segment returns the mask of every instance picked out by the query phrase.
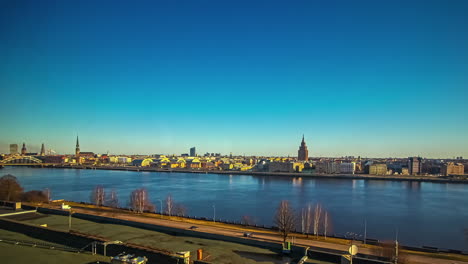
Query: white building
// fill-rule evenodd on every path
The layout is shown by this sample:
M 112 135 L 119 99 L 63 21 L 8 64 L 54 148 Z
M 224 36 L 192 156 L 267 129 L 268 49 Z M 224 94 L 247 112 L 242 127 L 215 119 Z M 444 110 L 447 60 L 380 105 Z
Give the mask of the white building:
M 340 163 L 340 173 L 343 174 L 354 174 L 355 172 L 355 170 L 356 164 L 353 162 L 349 163 Z

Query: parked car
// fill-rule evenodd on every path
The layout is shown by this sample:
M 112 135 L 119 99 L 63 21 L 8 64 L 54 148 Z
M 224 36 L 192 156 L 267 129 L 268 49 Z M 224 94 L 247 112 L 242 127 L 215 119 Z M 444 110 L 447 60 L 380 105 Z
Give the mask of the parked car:
M 249 232 L 246 232 L 242 235 L 245 237 L 253 237 L 253 233 Z

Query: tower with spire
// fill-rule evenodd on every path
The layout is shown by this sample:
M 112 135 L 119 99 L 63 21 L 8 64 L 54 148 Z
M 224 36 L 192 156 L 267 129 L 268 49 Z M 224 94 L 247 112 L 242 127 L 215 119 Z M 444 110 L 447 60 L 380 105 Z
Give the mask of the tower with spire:
M 24 142 L 21 150 L 21 155 L 26 155 L 27 151 L 25 144 Z
M 75 156 L 78 157 L 79 157 L 80 152 L 79 141 L 78 137 L 77 135 L 76 145 L 75 152 Z
M 40 156 L 45 156 L 45 147 L 43 142 L 41 148 L 40 152 Z
M 308 151 L 304 138 L 304 134 L 302 140 L 302 141 L 298 151 L 298 160 L 301 161 L 307 161 L 308 159 Z

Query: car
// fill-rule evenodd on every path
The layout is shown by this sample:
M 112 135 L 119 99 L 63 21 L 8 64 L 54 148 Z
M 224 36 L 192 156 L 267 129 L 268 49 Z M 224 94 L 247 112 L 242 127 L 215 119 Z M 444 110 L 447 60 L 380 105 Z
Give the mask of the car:
M 193 230 L 199 228 L 196 226 L 193 226 L 189 227 L 189 229 Z
M 253 237 L 253 233 L 249 232 L 246 232 L 242 235 L 245 237 Z

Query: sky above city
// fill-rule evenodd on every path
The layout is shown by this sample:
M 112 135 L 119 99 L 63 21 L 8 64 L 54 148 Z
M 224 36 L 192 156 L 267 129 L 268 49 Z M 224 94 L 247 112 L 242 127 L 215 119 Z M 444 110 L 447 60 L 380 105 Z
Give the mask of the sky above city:
M 468 157 L 468 1 L 203 1 L 104 1 L 5 0 L 0 2 L 0 94 L 2 110 L 0 117 L 0 153 L 9 153 L 9 144 L 26 142 L 29 151 L 39 151 L 41 143 L 59 153 L 73 153 L 77 134 L 80 139 L 81 151 L 118 154 L 181 154 L 195 146 L 198 153 L 213 152 L 251 155 L 296 156 L 303 133 L 311 156 L 403 157 L 417 155 L 425 157 Z

